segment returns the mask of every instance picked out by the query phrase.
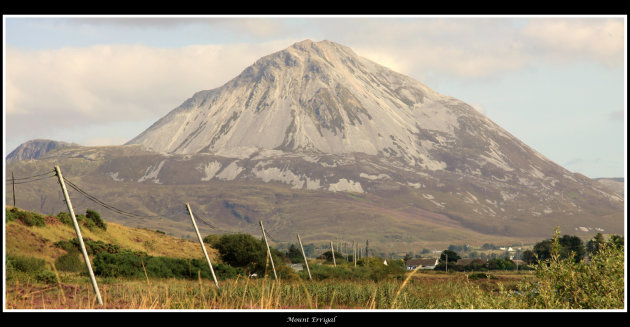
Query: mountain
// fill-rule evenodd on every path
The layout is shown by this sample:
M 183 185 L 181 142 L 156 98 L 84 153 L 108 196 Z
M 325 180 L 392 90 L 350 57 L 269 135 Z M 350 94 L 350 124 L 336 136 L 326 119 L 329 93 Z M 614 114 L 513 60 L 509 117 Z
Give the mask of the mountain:
M 437 93 L 419 82 L 359 56 L 350 49 L 335 42 L 306 40 L 264 57 L 219 88 L 198 92 L 122 147 L 64 148 L 34 162 L 24 162 L 19 166 L 27 176 L 58 163 L 66 171 L 65 176 L 101 200 L 123 209 L 163 217 L 158 220 L 111 215 L 117 219 L 144 225 L 165 224 L 160 229 L 187 234 L 193 231 L 182 204 L 187 202 L 210 221 L 204 232 L 259 232 L 259 219 L 278 241 L 293 242 L 297 232 L 315 242 L 336 239 L 370 239 L 370 246 L 393 249 L 538 239 L 550 237 L 556 225 L 564 232 L 588 237 L 597 232 L 624 234 L 624 198 L 585 176 L 571 172 L 550 161 L 467 104 L 455 98 Z M 25 191 L 33 206 L 44 213 L 61 207 L 58 193 L 36 186 Z
M 28 141 L 22 144 L 12 151 L 6 158 L 6 162 L 10 162 L 22 160 L 29 160 L 38 159 L 52 150 L 65 147 L 78 146 L 77 144 L 57 141 L 44 139 L 37 139 Z
M 608 189 L 622 195 L 623 197 L 624 191 L 624 179 L 623 177 L 620 177 L 616 178 L 597 178 L 593 179 L 595 180 L 601 184 L 605 185 Z

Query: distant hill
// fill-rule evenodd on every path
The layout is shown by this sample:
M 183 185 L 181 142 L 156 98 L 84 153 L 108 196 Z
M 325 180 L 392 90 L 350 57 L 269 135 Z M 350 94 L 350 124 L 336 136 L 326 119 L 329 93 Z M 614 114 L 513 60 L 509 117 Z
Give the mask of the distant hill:
M 63 148 L 68 147 L 79 146 L 78 144 L 44 139 L 34 139 L 26 142 L 20 145 L 9 154 L 6 158 L 6 162 L 8 163 L 16 161 L 25 160 L 37 159 L 45 155 L 51 151 L 55 149 Z
M 624 179 L 623 177 L 619 177 L 617 178 L 597 178 L 593 180 L 595 180 L 602 184 L 612 191 L 616 192 L 622 195 L 624 195 Z
M 126 249 L 145 252 L 153 256 L 166 256 L 180 258 L 204 258 L 199 243 L 195 241 L 183 239 L 166 234 L 160 231 L 140 228 L 132 228 L 107 221 L 107 217 L 103 215 L 107 227 L 106 231 L 98 229 L 91 231 L 86 228 L 81 228 L 82 237 L 97 241 L 101 241 L 119 246 Z M 76 239 L 76 233 L 73 227 L 65 225 L 55 218 L 48 215 L 43 215 L 47 224 L 43 227 L 34 226 L 30 227 L 18 220 L 6 222 L 6 255 L 29 256 L 44 259 L 49 262 L 53 262 L 58 257 L 66 252 L 53 244 L 57 241 Z M 216 260 L 216 251 L 207 245 L 205 246 L 212 260 Z M 7 211 L 14 207 L 5 206 Z

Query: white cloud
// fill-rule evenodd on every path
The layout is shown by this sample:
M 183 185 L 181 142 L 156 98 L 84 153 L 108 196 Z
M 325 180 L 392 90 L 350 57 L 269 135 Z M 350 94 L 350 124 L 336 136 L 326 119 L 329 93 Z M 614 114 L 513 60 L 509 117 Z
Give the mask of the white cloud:
M 149 117 L 159 118 L 182 103 L 196 92 L 218 87 L 230 80 L 260 57 L 289 46 L 295 40 L 279 40 L 257 44 L 211 45 L 189 46 L 175 49 L 155 48 L 139 45 L 105 45 L 86 47 L 68 47 L 59 49 L 32 51 L 7 47 L 5 57 L 6 67 L 5 90 L 6 104 L 7 136 L 23 137 L 34 130 L 43 131 L 89 124 L 145 120 Z
M 618 66 L 623 64 L 624 42 L 624 19 L 587 19 L 533 19 L 522 29 L 521 34 L 523 41 L 527 43 L 527 49 L 533 54 L 551 57 L 556 60 L 589 59 L 594 60 L 609 66 Z

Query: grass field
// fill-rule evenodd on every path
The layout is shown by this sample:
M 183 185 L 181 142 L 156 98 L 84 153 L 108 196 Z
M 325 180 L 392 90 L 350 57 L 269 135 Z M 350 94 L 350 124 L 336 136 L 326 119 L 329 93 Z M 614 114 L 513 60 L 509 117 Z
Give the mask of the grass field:
M 416 274 L 407 281 L 391 280 L 377 282 L 367 281 L 347 281 L 341 280 L 309 281 L 305 280 L 276 282 L 272 279 L 257 279 L 239 278 L 220 282 L 220 289 L 216 288 L 212 280 L 149 279 L 141 280 L 109 279 L 98 279 L 103 305 L 98 304 L 88 278 L 75 274 L 59 273 L 59 280 L 48 283 L 33 281 L 25 276 L 17 277 L 6 286 L 7 309 L 216 309 L 225 310 L 242 309 L 246 310 L 269 309 L 349 309 L 464 309 L 463 304 L 481 295 L 485 297 L 495 296 L 502 290 L 515 289 L 518 282 L 532 275 L 515 274 L 495 280 L 484 280 L 468 281 L 465 273 L 443 274 Z
M 99 304 L 84 265 L 77 255 L 76 261 L 60 261 L 66 251 L 56 245 L 61 241 L 72 239 L 72 228 L 54 217 L 8 218 L 5 224 L 6 249 L 5 275 L 5 310 L 71 309 L 176 310 L 263 310 L 293 309 L 328 310 L 384 309 L 388 310 L 499 309 L 625 309 L 625 270 L 623 246 L 604 246 L 586 262 L 560 259 L 558 250 L 559 230 L 555 232 L 553 257 L 528 271 L 450 272 L 416 270 L 407 273 L 402 266 L 394 269 L 395 263 L 385 267 L 380 259 L 372 258 L 369 265 L 355 268 L 351 263 L 341 262 L 335 267 L 323 260 L 313 260 L 311 270 L 316 278 L 310 281 L 305 273 L 286 273 L 276 282 L 268 270 L 265 278 L 249 279 L 246 274 L 223 275 L 217 288 L 207 274 L 203 277 L 199 266 L 178 279 L 150 277 L 145 264 L 135 277 L 108 277 L 96 276 L 103 303 Z M 198 243 L 182 240 L 157 231 L 134 229 L 108 223 L 106 229 L 86 229 L 84 236 L 90 238 L 93 244 L 107 245 L 107 249 L 124 248 L 145 253 L 142 258 L 169 256 L 194 259 L 200 256 L 201 250 Z M 215 266 L 218 252 L 209 248 Z M 157 260 L 156 264 L 175 261 Z M 23 221 L 33 221 L 31 226 Z

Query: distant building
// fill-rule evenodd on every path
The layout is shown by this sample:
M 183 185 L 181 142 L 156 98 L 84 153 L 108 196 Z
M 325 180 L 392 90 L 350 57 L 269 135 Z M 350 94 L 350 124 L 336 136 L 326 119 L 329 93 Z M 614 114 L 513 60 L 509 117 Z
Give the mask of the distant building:
M 433 259 L 411 259 L 406 262 L 406 266 L 407 270 L 414 270 L 419 267 L 421 267 L 418 269 L 433 269 L 437 266 L 438 262 L 438 261 L 437 257 Z
M 294 271 L 299 272 L 297 271 L 302 271 L 303 269 L 303 264 L 299 263 L 300 264 L 291 264 L 289 265 Z

